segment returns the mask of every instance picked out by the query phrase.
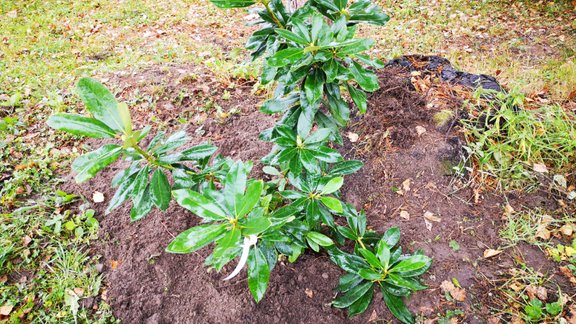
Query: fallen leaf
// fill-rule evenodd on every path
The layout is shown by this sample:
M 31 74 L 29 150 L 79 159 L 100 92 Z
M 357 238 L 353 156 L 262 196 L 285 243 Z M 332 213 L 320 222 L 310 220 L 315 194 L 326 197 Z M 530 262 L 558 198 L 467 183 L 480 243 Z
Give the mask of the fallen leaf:
M 540 238 L 544 240 L 549 240 L 551 236 L 551 234 L 549 230 L 547 229 L 545 225 L 539 225 L 537 229 L 535 237 L 538 238 Z
M 120 261 L 115 260 L 111 260 L 111 268 L 112 270 L 116 270 L 117 266 L 118 268 L 119 262 Z
M 559 267 L 559 269 L 562 274 L 569 279 L 570 283 L 576 285 L 576 278 L 572 273 L 572 272 L 569 268 L 565 266 L 563 266 Z
M 546 301 L 548 297 L 546 288 L 545 288 L 541 286 L 529 285 L 526 287 L 526 291 L 529 297 L 532 299 L 535 297 L 543 301 Z
M 438 217 L 433 214 L 432 212 L 426 211 L 424 214 L 424 218 L 430 221 L 435 222 L 441 222 L 441 218 Z
M 511 205 L 507 204 L 506 205 L 504 209 L 504 214 L 507 216 L 511 216 L 514 212 L 515 211 L 513 207 Z
M 503 252 L 501 250 L 487 249 L 486 249 L 483 254 L 484 258 L 489 258 L 497 255 L 499 254 Z
M 404 180 L 402 184 L 402 189 L 403 187 L 404 192 L 406 192 L 410 191 L 411 184 L 411 180 L 409 179 L 405 179 L 407 180 Z
M 534 163 L 533 165 L 533 169 L 535 172 L 542 173 L 548 173 L 548 170 L 545 164 Z
M 416 126 L 415 128 L 418 135 L 419 136 L 420 136 L 425 133 L 426 133 L 427 129 L 421 126 Z
M 559 230 L 563 235 L 567 236 L 571 236 L 573 233 L 573 228 L 572 224 L 564 224 Z
M 1 307 L 0 308 L 0 315 L 6 316 L 10 315 L 11 312 L 14 306 L 12 305 L 8 305 L 8 304 Z
M 0 284 L 5 284 L 3 283 L 7 282 L 8 278 L 7 275 L 2 275 L 4 276 L 0 276 Z
M 370 318 L 369 316 L 368 322 L 373 322 L 377 320 L 378 320 L 378 316 L 376 310 L 372 310 L 374 311 L 372 312 Z
M 425 219 L 424 218 L 425 225 L 428 230 L 431 231 L 432 227 L 432 223 L 429 221 Z
M 358 141 L 359 137 L 359 135 L 355 133 L 351 132 L 348 132 L 347 136 L 350 141 L 350 142 L 354 143 Z
M 448 292 L 454 299 L 461 302 L 465 301 L 466 297 L 465 289 L 461 288 L 457 288 L 451 281 L 446 280 L 442 282 L 440 286 L 441 288 L 444 292 Z
M 22 237 L 21 241 L 22 241 L 23 246 L 28 246 L 32 240 L 27 234 L 26 236 Z
M 410 215 L 407 211 L 403 210 L 401 211 L 400 212 L 400 217 L 404 219 L 408 220 L 410 219 Z
M 84 289 L 82 288 L 74 288 L 73 291 L 78 297 L 82 297 L 84 293 Z
M 95 203 L 99 203 L 104 202 L 104 194 L 100 192 L 96 191 L 93 194 L 93 200 Z
M 311 289 L 307 288 L 305 288 L 305 293 L 308 297 L 309 298 L 313 298 L 313 291 Z

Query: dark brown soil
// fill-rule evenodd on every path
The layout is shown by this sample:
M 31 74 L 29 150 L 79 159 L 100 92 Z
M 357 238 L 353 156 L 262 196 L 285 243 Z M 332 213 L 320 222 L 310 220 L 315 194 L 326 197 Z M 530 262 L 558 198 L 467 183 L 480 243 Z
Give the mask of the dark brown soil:
M 488 259 L 483 258 L 484 249 L 499 247 L 498 228 L 502 213 L 502 199 L 466 188 L 451 176 L 451 166 L 460 159 L 461 143 L 458 134 L 440 132 L 429 121 L 434 111 L 429 110 L 423 97 L 410 89 L 409 79 L 394 70 L 384 70 L 381 75 L 382 89 L 370 98 L 369 112 L 352 123 L 348 131 L 360 135 L 357 142 L 351 143 L 346 139 L 341 151 L 350 159 L 362 159 L 366 165 L 357 174 L 347 177 L 343 193 L 345 200 L 367 210 L 370 227 L 382 233 L 391 226 L 399 226 L 403 232 L 402 244 L 407 250 L 424 249 L 426 254 L 434 258 L 433 267 L 423 278 L 431 289 L 416 294 L 408 301 L 411 310 L 432 319 L 450 309 L 462 309 L 468 322 L 483 322 L 490 316 L 489 293 L 492 287 L 485 278 L 494 279 L 502 271 L 514 265 L 509 251 Z M 226 267 L 222 273 L 209 272 L 202 264 L 210 250 L 206 249 L 187 255 L 165 254 L 164 249 L 176 234 L 197 224 L 197 218 L 173 203 L 166 213 L 154 212 L 140 222 L 130 223 L 128 206 L 124 206 L 103 217 L 104 204 L 95 204 L 101 221 L 101 242 L 94 253 L 102 255 L 106 285 L 105 296 L 117 317 L 125 323 L 363 323 L 371 321 L 392 319 L 379 294 L 375 294 L 375 301 L 363 315 L 348 320 L 345 312 L 329 307 L 341 271 L 323 254 L 305 254 L 296 264 L 280 263 L 273 273 L 267 295 L 259 305 L 253 301 L 246 286 L 245 276 L 229 283 L 221 280 L 231 269 Z M 160 80 L 167 80 L 156 111 L 138 110 L 136 120 L 145 121 L 154 113 L 170 126 L 175 124 L 174 119 L 187 112 L 205 116 L 195 125 L 190 125 L 188 130 L 196 142 L 212 140 L 223 154 L 242 159 L 258 159 L 268 152 L 271 146 L 256 139 L 259 132 L 273 124 L 275 119 L 257 111 L 258 98 L 250 94 L 250 86 L 232 88 L 233 94 L 230 100 L 217 100 L 225 112 L 237 107 L 241 112 L 220 120 L 211 113 L 198 113 L 194 109 L 195 102 L 191 99 L 175 106 L 173 99 L 183 88 L 192 93 L 222 91 L 216 80 L 208 89 L 177 76 L 190 67 L 143 71 L 137 81 L 132 75 L 114 77 L 112 83 L 125 85 L 123 96 L 137 88 L 146 89 Z M 90 197 L 94 191 L 102 191 L 108 200 L 114 193 L 109 184 L 118 167 L 110 169 L 84 185 L 75 187 L 74 191 Z M 448 302 L 439 287 L 442 282 L 455 278 L 466 289 L 465 302 Z M 551 269 L 549 262 L 535 262 L 543 257 L 540 251 L 528 247 L 525 262 L 543 273 Z M 452 239 L 460 246 L 457 252 L 448 245 Z M 399 217 L 402 210 L 408 212 L 409 218 Z M 438 218 L 424 218 L 426 211 Z M 418 134 L 417 126 L 424 128 L 427 132 Z

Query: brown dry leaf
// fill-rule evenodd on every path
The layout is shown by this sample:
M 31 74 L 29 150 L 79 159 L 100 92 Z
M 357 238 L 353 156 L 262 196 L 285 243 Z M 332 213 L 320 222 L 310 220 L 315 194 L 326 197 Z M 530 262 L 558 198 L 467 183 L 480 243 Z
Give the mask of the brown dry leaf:
M 355 133 L 351 132 L 348 132 L 347 136 L 350 141 L 350 142 L 354 143 L 358 141 L 359 137 L 359 135 Z
M 567 236 L 571 236 L 573 233 L 573 225 L 571 224 L 564 224 L 559 230 L 563 235 Z
M 504 209 L 504 214 L 507 216 L 511 216 L 514 212 L 515 211 L 513 207 L 511 205 L 507 204 L 506 205 Z
M 549 230 L 547 229 L 545 225 L 539 225 L 535 236 L 536 238 L 540 238 L 544 240 L 549 240 L 551 236 L 551 234 Z
M 546 301 L 548 297 L 546 288 L 545 288 L 541 286 L 529 285 L 526 287 L 526 291 L 529 297 L 532 299 L 535 297 L 543 301 Z
M 0 307 L 0 315 L 6 316 L 10 315 L 11 312 L 14 306 L 12 305 L 7 304 L 5 305 Z
M 403 210 L 401 211 L 400 212 L 400 217 L 404 219 L 408 220 L 410 219 L 410 215 L 407 211 Z
M 486 249 L 483 254 L 484 259 L 485 258 L 489 258 L 497 255 L 503 252 L 501 250 L 487 249 Z
M 576 285 L 576 278 L 572 273 L 572 272 L 568 267 L 564 266 L 563 266 L 559 268 L 559 269 L 562 274 L 569 279 L 570 283 Z
M 411 184 L 411 180 L 409 179 L 407 179 L 403 181 L 402 186 L 404 192 L 406 192 L 410 191 Z
M 7 275 L 2 275 L 4 276 L 0 276 L 0 284 L 5 284 L 3 283 L 7 282 L 8 278 Z
M 425 128 L 421 126 L 416 126 L 415 128 L 418 136 L 420 136 L 427 132 L 426 128 Z
M 368 322 L 373 322 L 377 320 L 378 320 L 378 316 L 376 310 L 373 310 L 373 311 L 370 316 L 368 320 Z
M 82 297 L 84 293 L 84 289 L 82 288 L 74 288 L 73 290 L 75 294 L 79 297 Z
M 305 294 L 306 294 L 308 298 L 313 298 L 313 291 L 311 289 L 307 288 L 305 288 Z
M 116 269 L 119 265 L 119 261 L 117 260 L 111 260 L 110 265 L 111 263 L 111 268 L 112 270 L 116 270 Z
M 433 212 L 426 211 L 424 214 L 424 218 L 430 221 L 435 222 L 441 222 L 441 218 L 433 215 L 435 214 L 431 213 Z
M 525 285 L 517 282 L 513 282 L 512 284 L 508 285 L 509 288 L 517 292 L 518 292 L 524 289 Z
M 28 246 L 32 240 L 30 237 L 31 236 L 25 235 L 27 236 L 22 237 L 21 241 L 22 241 L 23 246 Z
M 454 299 L 461 302 L 465 301 L 466 297 L 465 289 L 456 287 L 451 281 L 446 280 L 441 283 L 440 287 L 444 292 L 448 292 Z
M 93 194 L 93 200 L 95 203 L 99 203 L 104 202 L 104 194 L 98 191 L 95 191 Z
M 501 323 L 501 320 L 497 317 L 491 317 L 489 318 L 488 319 L 488 324 L 497 324 Z
M 533 165 L 533 169 L 535 172 L 542 173 L 548 173 L 548 170 L 545 164 L 534 163 Z

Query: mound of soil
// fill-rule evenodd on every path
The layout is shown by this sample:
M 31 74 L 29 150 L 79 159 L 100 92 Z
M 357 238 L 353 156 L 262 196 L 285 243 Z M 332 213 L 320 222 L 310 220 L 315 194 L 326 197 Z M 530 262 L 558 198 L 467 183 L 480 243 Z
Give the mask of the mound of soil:
M 431 289 L 415 294 L 409 301 L 410 309 L 431 319 L 448 309 L 463 309 L 469 322 L 489 317 L 488 293 L 492 288 L 484 276 L 494 279 L 500 271 L 512 266 L 511 256 L 506 252 L 492 258 L 483 259 L 483 250 L 499 246 L 497 228 L 502 212 L 502 200 L 490 195 L 483 196 L 471 189 L 460 190 L 451 174 L 451 167 L 460 160 L 461 146 L 458 134 L 446 134 L 437 130 L 430 120 L 436 108 L 427 107 L 425 98 L 411 89 L 410 79 L 396 69 L 388 68 L 381 71 L 382 89 L 370 97 L 368 113 L 355 119 L 347 131 L 360 135 L 356 143 L 347 142 L 340 149 L 347 159 L 362 159 L 366 164 L 358 173 L 347 177 L 343 191 L 344 199 L 367 211 L 370 226 L 381 233 L 393 225 L 402 229 L 402 246 L 408 250 L 422 249 L 435 259 L 432 268 L 423 278 Z M 253 301 L 246 286 L 245 274 L 232 282 L 221 281 L 235 264 L 230 265 L 220 273 L 208 271 L 202 264 L 210 249 L 186 255 L 169 254 L 163 250 L 176 234 L 198 223 L 198 219 L 172 202 L 167 212 L 154 212 L 139 222 L 130 223 L 129 206 L 125 205 L 106 216 L 100 216 L 102 242 L 92 252 L 102 255 L 106 282 L 106 298 L 117 317 L 126 323 L 365 323 L 371 321 L 393 319 L 377 292 L 374 302 L 364 314 L 349 320 L 344 311 L 329 307 L 341 271 L 323 254 L 307 253 L 296 264 L 280 263 L 272 274 L 267 295 L 259 305 Z M 270 145 L 257 140 L 258 133 L 274 124 L 275 119 L 257 111 L 258 98 L 250 94 L 249 87 L 236 89 L 231 99 L 217 101 L 225 112 L 237 107 L 240 112 L 225 119 L 209 116 L 198 126 L 191 125 L 188 130 L 196 143 L 211 140 L 220 148 L 220 153 L 236 158 L 257 160 L 269 151 Z M 146 82 L 153 83 L 160 77 L 172 80 L 166 87 L 167 94 L 177 94 L 184 88 L 193 93 L 196 85 L 171 77 L 170 73 L 179 73 L 174 70 L 146 72 L 136 87 L 146 88 Z M 114 193 L 109 184 L 118 167 L 109 169 L 84 185 L 72 189 L 88 197 L 95 191 L 102 191 L 108 200 Z M 463 301 L 447 301 L 440 287 L 441 283 L 456 278 L 467 293 Z M 174 118 L 190 108 L 191 102 L 175 106 L 168 100 L 158 105 L 172 105 L 163 118 Z M 119 84 L 134 84 L 134 77 L 122 76 L 112 81 Z M 526 258 L 526 263 L 543 272 L 550 268 L 548 264 L 536 264 Z M 146 121 L 149 117 L 145 110 L 140 110 L 137 119 Z M 104 215 L 105 204 L 95 204 L 99 215 Z

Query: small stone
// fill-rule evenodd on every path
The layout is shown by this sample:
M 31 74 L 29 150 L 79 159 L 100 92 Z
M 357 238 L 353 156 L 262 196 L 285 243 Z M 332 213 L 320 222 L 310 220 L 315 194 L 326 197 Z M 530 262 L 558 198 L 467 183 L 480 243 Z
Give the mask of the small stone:
M 321 277 L 322 275 L 322 278 L 326 279 L 330 278 L 329 277 L 327 273 L 322 273 Z

